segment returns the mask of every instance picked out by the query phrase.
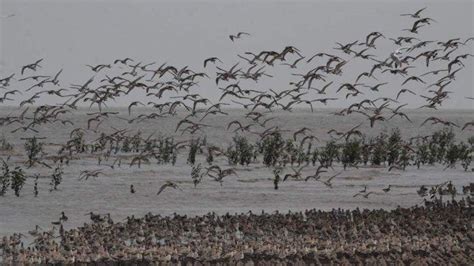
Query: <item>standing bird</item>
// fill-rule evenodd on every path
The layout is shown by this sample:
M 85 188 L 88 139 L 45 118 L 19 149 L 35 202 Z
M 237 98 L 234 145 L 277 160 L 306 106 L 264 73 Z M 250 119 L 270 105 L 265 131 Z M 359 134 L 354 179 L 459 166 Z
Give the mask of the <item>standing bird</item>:
M 428 189 L 425 185 L 423 185 L 416 191 L 419 196 L 421 197 L 425 197 L 427 195 Z
M 389 192 L 391 188 L 391 187 L 390 183 L 389 186 L 386 188 L 382 189 L 385 193 Z
M 68 220 L 68 218 L 65 214 L 63 210 L 61 213 L 61 217 L 59 219 L 60 222 L 64 222 Z

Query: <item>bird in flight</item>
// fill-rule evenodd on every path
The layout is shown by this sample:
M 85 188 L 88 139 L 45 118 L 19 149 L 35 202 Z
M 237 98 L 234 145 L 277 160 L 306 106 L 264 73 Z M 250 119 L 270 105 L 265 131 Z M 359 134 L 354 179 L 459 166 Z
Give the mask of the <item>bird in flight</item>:
M 420 13 L 427 8 L 425 7 L 421 9 L 420 9 L 414 13 L 412 14 L 402 14 L 399 16 L 409 16 L 413 18 L 420 18 Z
M 239 32 L 235 35 L 229 35 L 229 37 L 233 43 L 235 39 L 240 39 L 242 35 L 246 35 L 250 36 L 250 34 L 245 32 Z
M 26 65 L 21 68 L 21 75 L 23 75 L 26 69 L 31 69 L 29 70 L 35 71 L 38 69 L 36 68 L 42 67 L 38 64 L 44 60 L 42 59 L 37 60 L 36 62 Z
M 5 19 L 10 18 L 15 16 L 17 14 L 8 14 L 10 15 L 5 15 L 0 18 Z
M 166 181 L 166 183 L 161 186 L 157 193 L 157 195 L 161 194 L 165 189 L 169 187 L 171 188 L 178 189 L 182 190 L 177 184 L 171 181 Z
M 215 57 L 211 57 L 204 60 L 204 67 L 205 69 L 207 65 L 209 62 L 216 63 L 214 62 L 219 61 L 221 64 L 222 62 L 219 58 Z

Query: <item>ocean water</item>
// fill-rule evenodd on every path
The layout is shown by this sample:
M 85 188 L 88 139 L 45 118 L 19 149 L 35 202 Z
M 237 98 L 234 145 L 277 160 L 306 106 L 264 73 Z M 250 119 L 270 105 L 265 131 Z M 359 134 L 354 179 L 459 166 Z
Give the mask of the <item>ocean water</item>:
M 10 190 L 4 197 L 0 197 L 0 236 L 18 232 L 25 233 L 38 225 L 45 229 L 52 227 L 51 222 L 57 221 L 62 210 L 70 219 L 63 225 L 67 228 L 77 227 L 90 219 L 86 214 L 91 211 L 103 214 L 110 213 L 113 219 L 120 220 L 130 215 L 143 215 L 148 212 L 165 215 L 175 213 L 197 215 L 213 211 L 219 213 L 274 211 L 294 211 L 312 208 L 322 209 L 343 208 L 395 208 L 399 206 L 409 207 L 423 202 L 415 191 L 422 185 L 434 185 L 450 180 L 459 188 L 474 180 L 474 172 L 465 172 L 460 165 L 453 169 L 445 169 L 441 165 L 418 168 L 411 166 L 405 171 L 394 170 L 389 172 L 387 168 L 373 167 L 348 168 L 345 172 L 339 164 L 323 175 L 322 179 L 341 172 L 333 181 L 333 188 L 329 188 L 320 182 L 312 181 L 288 181 L 281 183 L 279 191 L 273 189 L 272 170 L 258 163 L 247 166 L 237 166 L 237 175 L 226 176 L 222 184 L 205 177 L 195 189 L 191 179 L 191 166 L 186 163 L 186 154 L 181 154 L 175 165 L 142 164 L 141 168 L 129 166 L 126 160 L 120 167 L 110 168 L 113 158 L 97 166 L 97 159 L 84 155 L 71 161 L 70 166 L 65 166 L 63 180 L 57 191 L 49 191 L 50 178 L 40 178 L 38 198 L 33 195 L 33 178 L 28 178 L 19 198 Z M 421 124 L 425 119 L 433 115 L 461 125 L 474 119 L 474 110 L 429 112 L 416 110 L 408 112 L 413 123 L 397 118 L 376 124 L 375 128 L 370 128 L 369 123 L 363 116 L 336 116 L 332 114 L 335 110 L 324 109 L 313 112 L 300 110 L 289 112 L 275 112 L 268 115 L 276 118 L 267 125 L 278 126 L 289 134 L 304 126 L 321 140 L 320 145 L 331 138 L 326 134 L 329 129 L 347 130 L 363 122 L 361 130 L 372 137 L 383 131 L 388 132 L 399 127 L 404 137 L 427 135 L 444 127 L 439 125 Z M 129 129 L 129 136 L 141 130 L 145 138 L 152 133 L 156 136 L 173 136 L 184 141 L 193 137 L 175 131 L 176 125 L 182 115 L 130 124 L 125 119 L 115 118 L 105 121 L 99 126 L 99 131 L 110 132 L 114 129 Z M 45 149 L 48 153 L 53 153 L 68 139 L 70 130 L 79 127 L 87 128 L 88 110 L 82 109 L 66 117 L 74 122 L 74 126 L 64 126 L 60 123 L 44 125 L 37 128 L 40 132 L 37 136 L 44 137 Z M 237 119 L 243 121 L 244 111 L 228 110 L 229 115 L 212 117 L 202 122 L 211 125 L 206 131 L 193 136 L 206 136 L 208 142 L 226 149 L 235 133 L 226 129 L 228 122 Z M 29 132 L 10 133 L 14 126 L 1 127 L 1 133 L 15 148 L 10 152 L 0 152 L 1 159 L 9 156 L 12 163 L 23 164 L 25 160 L 22 138 L 32 136 Z M 105 174 L 86 180 L 79 180 L 80 171 L 101 169 Z M 474 134 L 473 128 L 462 130 L 454 128 L 457 140 L 464 141 Z M 159 187 L 168 180 L 176 181 L 181 189 L 168 189 L 156 196 Z M 50 175 L 52 170 L 38 166 L 27 169 L 28 174 Z M 0 117 L 22 112 L 15 108 L 0 108 Z M 366 198 L 352 196 L 365 187 L 375 193 Z M 218 157 L 215 162 L 223 168 L 230 167 L 225 157 Z M 88 130 L 86 138 L 91 141 L 97 138 L 98 134 Z M 303 169 L 303 175 L 314 173 L 316 167 L 310 166 Z M 118 109 L 120 118 L 128 118 L 127 109 Z M 144 109 L 133 109 L 134 116 L 151 111 Z M 387 194 L 381 190 L 390 184 L 393 188 Z M 198 161 L 207 167 L 204 156 L 198 156 Z M 137 192 L 131 195 L 129 188 L 132 183 Z M 256 139 L 256 135 L 248 134 L 250 138 Z M 288 167 L 283 173 L 292 172 Z

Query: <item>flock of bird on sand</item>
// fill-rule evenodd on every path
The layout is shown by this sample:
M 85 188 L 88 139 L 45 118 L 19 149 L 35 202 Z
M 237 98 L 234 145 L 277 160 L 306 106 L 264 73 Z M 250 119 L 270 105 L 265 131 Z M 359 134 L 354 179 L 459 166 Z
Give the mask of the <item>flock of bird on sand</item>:
M 251 212 L 232 215 L 228 214 L 220 216 L 212 213 L 202 216 L 191 217 L 175 214 L 171 217 L 149 214 L 141 218 L 130 216 L 123 221 L 115 222 L 109 216 L 91 215 L 92 223 L 70 230 L 64 230 L 61 224 L 57 238 L 54 230 L 41 231 L 39 226 L 28 233 L 35 238 L 30 245 L 24 247 L 21 233 L 2 238 L 0 246 L 3 250 L 3 263 L 54 264 L 94 263 L 107 264 L 117 262 L 137 264 L 157 264 L 172 265 L 183 263 L 194 265 L 209 264 L 254 264 L 273 265 L 285 263 L 311 264 L 368 264 L 372 265 L 403 264 L 472 264 L 473 260 L 470 254 L 473 234 L 472 225 L 472 206 L 462 201 L 426 207 L 398 208 L 392 211 L 380 210 L 358 210 L 346 211 L 339 209 L 327 212 L 312 209 L 301 212 L 255 214 Z M 67 220 L 63 213 L 60 219 Z
M 20 71 L 0 78 L 0 103 L 18 102 L 20 111 L 0 118 L 0 126 L 13 128 L 11 133 L 38 134 L 40 125 L 52 125 L 77 126 L 66 117 L 85 104 L 99 111 L 88 113 L 88 124 L 70 131 L 99 132 L 103 122 L 112 117 L 126 120 L 131 124 L 185 114 L 177 123 L 175 132 L 192 136 L 216 126 L 206 123 L 217 115 L 227 115 L 226 106 L 241 106 L 245 112 L 244 117 L 230 122 L 224 126 L 228 131 L 250 134 L 261 139 L 283 129 L 272 124 L 274 110 L 290 111 L 299 107 L 309 107 L 313 112 L 315 105 L 341 100 L 358 100 L 334 114 L 340 116 L 363 115 L 371 127 L 378 123 L 400 117 L 411 122 L 409 115 L 403 109 L 408 105 L 401 102 L 405 94 L 421 96 L 425 103 L 418 108 L 434 110 L 441 106 L 452 91 L 447 90 L 473 55 L 462 51 L 474 41 L 474 37 L 443 40 L 423 40 L 420 32 L 437 21 L 424 16 L 424 8 L 412 14 L 404 14 L 410 27 L 402 30 L 403 35 L 390 37 L 380 32 L 371 32 L 362 39 L 348 42 L 336 42 L 335 53 L 318 52 L 307 57 L 295 46 L 287 46 L 280 50 L 267 50 L 238 54 L 239 61 L 228 65 L 216 56 L 204 60 L 203 69 L 215 69 L 214 75 L 184 67 L 162 64 L 137 62 L 131 58 L 122 58 L 106 64 L 87 65 L 94 75 L 83 84 L 72 84 L 66 89 L 60 80 L 63 69 L 49 75 L 39 73 L 43 63 L 41 59 L 21 67 Z M 15 254 L 17 260 L 32 262 L 46 254 L 56 261 L 91 261 L 105 259 L 154 259 L 159 255 L 163 261 L 175 260 L 177 255 L 192 258 L 207 256 L 212 260 L 223 255 L 228 258 L 254 252 L 259 254 L 301 256 L 315 250 L 353 253 L 360 257 L 368 250 L 389 249 L 409 239 L 419 250 L 426 246 L 424 235 L 414 240 L 410 232 L 397 230 L 429 230 L 422 222 L 431 223 L 424 209 L 414 209 L 409 215 L 420 215 L 421 222 L 409 226 L 398 224 L 409 222 L 404 215 L 381 218 L 388 213 L 375 211 L 349 214 L 342 212 L 324 213 L 316 212 L 254 216 L 207 216 L 192 218 L 177 216 L 171 218 L 148 215 L 143 218 L 130 218 L 124 223 L 116 223 L 90 212 L 93 223 L 80 228 L 60 232 L 61 243 L 54 241 L 54 232 L 39 232 L 38 228 L 29 233 L 36 238 L 33 247 L 20 248 L 20 235 L 4 237 L 0 246 L 4 254 Z M 275 89 L 263 90 L 245 84 L 273 78 L 271 68 L 289 68 L 293 80 L 282 90 Z M 128 117 L 105 109 L 110 102 L 134 93 L 145 95 L 149 102 L 134 101 L 128 104 Z M 199 81 L 213 79 L 220 95 L 217 101 L 202 97 L 198 91 Z M 348 66 L 358 60 L 370 66 L 352 79 L 339 83 L 333 80 L 341 77 Z M 428 123 L 470 130 L 474 125 L 474 120 L 461 125 L 432 116 L 426 119 L 421 125 Z M 333 137 L 346 139 L 359 132 L 360 124 L 346 131 L 329 130 L 328 134 Z M 222 169 L 218 166 L 210 166 L 207 172 L 216 179 L 235 173 L 234 169 Z M 293 130 L 293 139 L 316 140 L 308 127 Z M 371 97 L 358 101 L 361 95 L 376 95 L 390 85 L 394 86 L 393 97 Z M 396 48 L 387 55 L 374 56 L 381 42 L 388 42 Z M 35 105 L 44 96 L 62 99 L 60 104 Z M 456 246 L 460 243 L 454 235 L 448 239 L 438 238 L 438 245 Z M 364 230 L 369 234 L 382 235 L 377 246 L 362 237 Z M 233 42 L 252 37 L 249 33 L 239 32 L 228 37 Z M 79 178 L 84 179 L 102 174 L 101 170 L 84 170 Z M 158 195 L 168 188 L 179 188 L 176 183 L 168 181 L 159 188 Z M 345 235 L 351 242 L 331 242 L 335 234 Z M 292 242 L 275 243 L 274 236 L 285 234 Z M 154 111 L 134 116 L 137 107 L 147 107 Z M 461 211 L 458 205 L 437 209 L 441 212 Z M 144 160 L 154 154 L 144 152 L 133 159 Z M 314 176 L 305 177 L 319 179 L 324 169 L 319 166 Z M 326 232 L 326 238 L 317 238 L 308 232 Z M 180 148 L 189 147 L 189 140 L 174 144 Z M 125 134 L 128 130 L 117 129 L 109 136 Z M 386 76 L 399 80 L 396 84 L 383 81 Z M 272 223 L 259 226 L 259 218 L 267 221 L 271 217 Z M 371 193 L 364 190 L 354 196 L 368 197 Z M 334 175 L 321 182 L 330 187 Z M 228 247 L 234 245 L 242 247 L 227 254 Z M 63 212 L 58 225 L 68 219 Z M 309 220 L 317 224 L 307 228 Z M 284 178 L 299 174 L 300 169 Z M 329 220 L 339 225 L 337 230 Z M 135 189 L 132 184 L 130 189 L 133 194 Z M 325 94 L 336 94 L 332 98 Z

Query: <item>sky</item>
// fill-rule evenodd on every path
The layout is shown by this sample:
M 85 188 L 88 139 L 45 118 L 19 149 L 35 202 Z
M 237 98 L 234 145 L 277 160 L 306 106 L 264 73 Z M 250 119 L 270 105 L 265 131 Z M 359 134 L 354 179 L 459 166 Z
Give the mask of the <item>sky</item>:
M 179 66 L 189 65 L 193 69 L 202 70 L 202 63 L 205 58 L 217 56 L 230 68 L 238 59 L 236 55 L 249 51 L 274 50 L 281 51 L 285 46 L 292 45 L 298 48 L 308 57 L 318 52 L 334 52 L 335 42 L 347 43 L 356 40 L 363 40 L 367 34 L 373 31 L 379 31 L 390 37 L 406 35 L 401 29 L 409 27 L 413 20 L 399 15 L 427 7 L 425 15 L 434 18 L 437 22 L 422 30 L 423 40 L 446 40 L 457 37 L 466 38 L 474 36 L 474 1 L 257 1 L 84 1 L 0 0 L 0 77 L 19 71 L 22 66 L 44 57 L 42 73 L 54 74 L 62 68 L 61 80 L 66 84 L 83 84 L 92 74 L 86 66 L 111 62 L 117 58 L 132 57 L 135 61 L 156 62 L 156 67 L 165 62 Z M 442 107 L 446 108 L 474 109 L 474 102 L 464 97 L 474 97 L 474 77 L 473 57 L 465 61 L 466 67 L 449 89 L 454 92 Z M 271 72 L 275 77 L 263 85 L 251 84 L 257 88 L 265 89 L 278 87 L 283 89 L 292 78 L 288 69 L 280 66 Z M 208 81 L 199 87 L 199 92 L 205 97 L 216 96 L 216 85 Z M 227 37 L 240 31 L 250 32 L 250 37 L 231 42 Z M 115 104 L 125 105 L 132 100 L 146 100 L 143 95 L 134 95 Z M 345 71 L 344 76 L 352 78 L 362 71 L 357 67 Z M 407 97 L 402 100 L 415 105 L 423 103 L 421 97 Z M 397 88 L 387 87 L 379 95 L 392 96 Z M 463 47 L 463 51 L 473 53 L 474 41 L 469 48 Z M 348 104 L 340 101 L 331 108 Z M 380 54 L 389 54 L 391 50 L 380 50 Z

